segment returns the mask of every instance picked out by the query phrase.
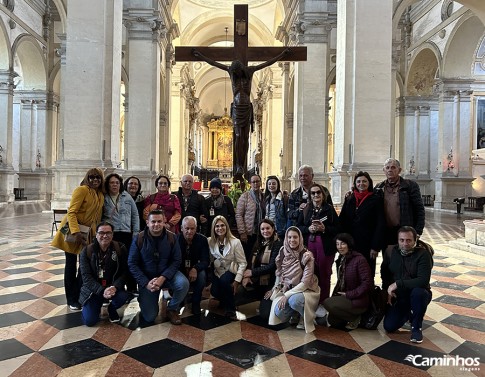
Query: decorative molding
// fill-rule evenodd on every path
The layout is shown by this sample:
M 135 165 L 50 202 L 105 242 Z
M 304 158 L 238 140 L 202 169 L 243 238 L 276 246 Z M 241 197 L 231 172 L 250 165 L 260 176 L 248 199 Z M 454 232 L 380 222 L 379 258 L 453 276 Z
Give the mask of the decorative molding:
M 441 20 L 444 21 L 451 17 L 452 14 L 454 10 L 454 0 L 444 0 L 441 7 Z

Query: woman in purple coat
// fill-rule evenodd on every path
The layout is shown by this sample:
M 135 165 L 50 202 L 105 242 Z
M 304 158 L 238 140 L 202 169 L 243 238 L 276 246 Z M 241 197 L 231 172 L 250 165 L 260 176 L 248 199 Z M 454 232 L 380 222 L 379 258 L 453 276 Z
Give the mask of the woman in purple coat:
M 340 233 L 335 237 L 337 249 L 342 258 L 338 270 L 338 280 L 332 295 L 333 296 L 326 299 L 323 304 L 328 313 L 327 321 L 330 326 L 335 327 L 344 327 L 350 330 L 357 328 L 361 319 L 361 314 L 367 310 L 369 305 L 369 294 L 374 284 L 374 280 L 369 265 L 364 257 L 353 249 L 354 241 L 351 235 L 346 233 Z

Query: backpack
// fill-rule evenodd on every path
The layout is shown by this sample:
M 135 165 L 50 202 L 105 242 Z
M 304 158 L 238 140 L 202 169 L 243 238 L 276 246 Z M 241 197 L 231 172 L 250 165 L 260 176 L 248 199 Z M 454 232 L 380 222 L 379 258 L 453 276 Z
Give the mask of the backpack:
M 379 286 L 375 285 L 373 289 L 369 293 L 369 297 L 370 301 L 369 306 L 366 312 L 361 315 L 361 320 L 359 324 L 359 327 L 370 330 L 376 330 L 379 324 L 382 320 L 385 314 L 387 298 L 387 292 L 382 290 Z

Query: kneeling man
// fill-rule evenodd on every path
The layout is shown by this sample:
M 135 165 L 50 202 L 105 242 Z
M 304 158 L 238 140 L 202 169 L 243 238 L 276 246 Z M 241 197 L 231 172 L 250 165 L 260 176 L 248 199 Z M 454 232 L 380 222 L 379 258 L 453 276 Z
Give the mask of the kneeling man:
M 173 291 L 172 297 L 167 306 L 167 315 L 171 323 L 175 325 L 181 325 L 181 320 L 179 314 L 179 308 L 188 291 L 189 283 L 187 279 L 179 270 L 182 258 L 180 248 L 175 235 L 166 228 L 166 219 L 163 210 L 154 210 L 149 213 L 147 220 L 147 228 L 137 236 L 135 236 L 130 249 L 128 260 L 129 269 L 139 286 L 139 295 L 138 299 L 140 307 L 142 319 L 149 324 L 153 323 L 159 312 L 159 298 L 161 289 L 169 289 Z
M 86 326 L 93 326 L 98 322 L 100 311 L 104 302 L 110 300 L 108 307 L 109 320 L 114 323 L 121 321 L 116 309 L 124 305 L 130 295 L 124 289 L 127 273 L 127 251 L 124 245 L 113 240 L 113 226 L 107 222 L 102 222 L 97 226 L 96 237 L 92 244 L 88 245 L 82 250 L 80 258 L 80 269 L 83 282 L 80 293 L 80 302 L 82 306 L 82 319 Z
M 195 217 L 191 216 L 187 216 L 182 219 L 181 233 L 178 237 L 178 241 L 181 251 L 183 260 L 181 270 L 188 279 L 193 288 L 192 303 L 192 314 L 200 314 L 200 304 L 203 290 L 206 283 L 206 271 L 209 266 L 209 247 L 207 238 L 200 233 L 196 233 L 197 229 L 197 222 Z
M 423 342 L 422 327 L 423 319 L 428 305 L 432 297 L 430 286 L 430 280 L 433 263 L 431 253 L 424 248 L 417 246 L 417 233 L 413 227 L 403 226 L 398 231 L 398 244 L 385 252 L 381 266 L 381 274 L 383 289 L 387 290 L 389 307 L 384 318 L 384 329 L 389 332 L 394 332 L 404 325 L 407 321 L 411 321 L 411 342 L 418 343 Z

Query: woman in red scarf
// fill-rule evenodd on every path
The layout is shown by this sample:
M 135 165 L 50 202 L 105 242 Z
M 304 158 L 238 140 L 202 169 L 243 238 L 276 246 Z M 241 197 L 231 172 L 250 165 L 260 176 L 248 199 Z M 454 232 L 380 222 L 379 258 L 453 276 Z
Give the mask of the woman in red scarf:
M 375 275 L 376 263 L 376 258 L 384 243 L 385 221 L 382 198 L 377 197 L 373 192 L 373 182 L 370 176 L 367 172 L 359 171 L 355 176 L 352 194 L 347 197 L 343 205 L 339 218 L 341 232 L 347 233 L 351 234 L 355 242 L 355 250 L 362 254 L 366 259 L 370 265 L 373 276 Z

